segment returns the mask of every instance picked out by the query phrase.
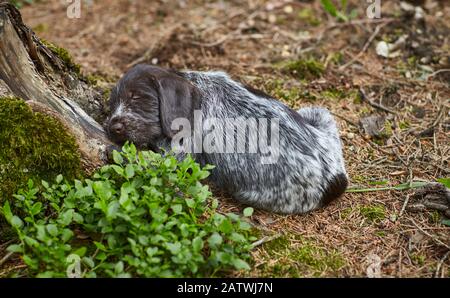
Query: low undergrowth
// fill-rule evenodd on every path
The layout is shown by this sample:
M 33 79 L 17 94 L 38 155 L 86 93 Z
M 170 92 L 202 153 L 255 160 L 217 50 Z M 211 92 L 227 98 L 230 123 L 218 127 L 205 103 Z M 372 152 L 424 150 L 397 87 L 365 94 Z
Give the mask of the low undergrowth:
M 20 254 L 28 268 L 29 276 L 46 277 L 165 277 L 212 276 L 223 275 L 232 270 L 250 269 L 247 262 L 250 258 L 251 241 L 256 240 L 251 235 L 251 226 L 243 217 L 231 213 L 223 214 L 217 213 L 218 201 L 211 198 L 210 190 L 199 182 L 209 175 L 210 166 L 202 168 L 189 157 L 179 163 L 172 155 L 163 156 L 149 151 L 137 152 L 133 145 L 125 145 L 121 153 L 114 151 L 114 164 L 104 166 L 89 179 L 66 181 L 60 174 L 53 183 L 42 181 L 40 186 L 29 180 L 27 188 L 19 191 L 12 202 L 6 201 L 0 211 L 16 233 L 19 242 L 8 247 L 8 251 Z M 253 209 L 247 208 L 243 214 L 250 216 Z

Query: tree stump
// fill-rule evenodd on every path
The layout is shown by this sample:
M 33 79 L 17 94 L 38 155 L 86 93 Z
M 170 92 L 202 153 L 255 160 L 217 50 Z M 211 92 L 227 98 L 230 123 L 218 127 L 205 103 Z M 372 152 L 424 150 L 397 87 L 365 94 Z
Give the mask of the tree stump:
M 82 159 L 83 166 L 87 171 L 92 170 L 104 164 L 107 160 L 106 149 L 111 143 L 107 138 L 103 128 L 97 121 L 101 120 L 103 112 L 101 102 L 102 94 L 83 80 L 81 75 L 66 61 L 60 57 L 35 35 L 33 31 L 24 24 L 19 11 L 12 5 L 8 3 L 0 3 L 0 78 L 13 94 L 27 102 L 33 110 L 50 115 L 58 119 L 77 140 Z

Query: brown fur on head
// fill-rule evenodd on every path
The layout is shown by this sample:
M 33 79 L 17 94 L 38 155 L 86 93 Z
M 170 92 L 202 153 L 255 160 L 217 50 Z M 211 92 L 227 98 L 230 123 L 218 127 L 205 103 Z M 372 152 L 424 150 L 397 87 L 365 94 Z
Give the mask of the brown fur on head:
M 126 140 L 133 143 L 139 148 L 147 148 L 155 150 L 154 145 L 162 138 L 172 138 L 176 132 L 171 129 L 172 121 L 177 118 L 185 118 L 192 122 L 193 111 L 200 106 L 196 88 L 191 83 L 175 72 L 148 65 L 137 65 L 126 73 L 111 92 L 110 103 L 111 116 L 107 119 L 106 130 L 110 139 L 121 146 Z

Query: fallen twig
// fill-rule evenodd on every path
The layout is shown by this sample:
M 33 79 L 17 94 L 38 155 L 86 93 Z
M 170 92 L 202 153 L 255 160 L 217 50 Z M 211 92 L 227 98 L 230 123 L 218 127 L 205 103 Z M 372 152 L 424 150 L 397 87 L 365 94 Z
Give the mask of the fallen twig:
M 364 101 L 365 101 L 370 105 L 376 108 L 395 115 L 399 114 L 397 112 L 382 105 L 376 103 L 371 100 L 366 94 L 363 88 L 360 88 L 359 90 L 361 95 L 361 99 Z
M 438 263 L 436 269 L 434 276 L 435 278 L 439 277 L 439 273 L 443 264 L 447 258 L 448 258 L 450 254 L 450 249 L 441 259 Z
M 280 237 L 281 235 L 280 233 L 269 236 L 266 236 L 258 240 L 251 244 L 252 248 L 252 249 L 256 248 L 256 247 L 268 242 L 272 241 Z
M 418 188 L 425 186 L 429 182 L 418 181 L 416 181 L 411 183 L 409 182 L 405 183 L 394 186 L 385 187 L 371 188 L 353 188 L 347 189 L 346 193 L 360 193 L 367 192 L 384 191 L 395 190 L 400 191 Z
M 379 33 L 381 29 L 382 28 L 391 22 L 392 21 L 385 21 L 384 23 L 377 25 L 374 31 L 365 44 L 360 52 L 350 60 L 350 61 L 343 65 L 339 67 L 340 72 L 341 71 L 348 67 L 348 66 L 352 64 L 360 58 L 368 48 L 372 42 Z
M 429 233 L 419 226 L 414 220 L 415 219 L 410 218 L 410 220 L 422 233 L 431 238 L 437 243 L 445 247 L 450 250 L 450 246 L 447 244 L 443 242 L 437 237 L 436 236 Z
M 0 267 L 10 259 L 10 258 L 13 254 L 13 252 L 8 252 L 0 261 Z

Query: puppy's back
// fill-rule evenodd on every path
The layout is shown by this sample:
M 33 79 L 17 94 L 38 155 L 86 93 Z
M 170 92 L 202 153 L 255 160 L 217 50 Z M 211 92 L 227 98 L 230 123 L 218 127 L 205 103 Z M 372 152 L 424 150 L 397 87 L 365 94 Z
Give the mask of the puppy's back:
M 205 117 L 211 117 L 232 119 L 237 117 L 252 118 L 276 118 L 280 120 L 279 137 L 280 156 L 274 164 L 261 164 L 259 154 L 236 154 L 204 153 L 201 158 L 203 162 L 216 165 L 210 178 L 220 187 L 227 190 L 239 201 L 264 209 L 281 213 L 304 213 L 325 205 L 342 195 L 347 187 L 347 179 L 338 129 L 332 116 L 326 109 L 314 107 L 306 108 L 295 111 L 267 95 L 234 81 L 223 72 L 190 72 L 187 76 L 203 93 L 202 111 Z M 250 139 L 255 140 L 250 131 Z

